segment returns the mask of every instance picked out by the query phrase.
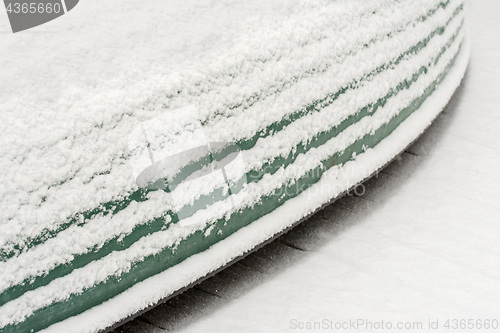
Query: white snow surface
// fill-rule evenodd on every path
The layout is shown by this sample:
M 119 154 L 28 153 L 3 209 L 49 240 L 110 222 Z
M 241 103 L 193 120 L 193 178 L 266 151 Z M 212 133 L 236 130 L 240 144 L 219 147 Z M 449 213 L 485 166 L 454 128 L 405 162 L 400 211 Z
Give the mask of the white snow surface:
M 450 332 L 443 326 L 447 319 L 500 319 L 500 205 L 500 161 L 498 143 L 500 136 L 499 90 L 500 28 L 498 17 L 500 3 L 495 0 L 466 1 L 467 20 L 472 42 L 472 55 L 464 85 L 448 110 L 433 127 L 431 136 L 413 146 L 412 150 L 423 161 L 411 169 L 410 175 L 402 174 L 379 191 L 382 198 L 371 198 L 372 204 L 351 207 L 352 211 L 338 217 L 343 226 L 340 232 L 320 234 L 309 252 L 291 266 L 287 264 L 280 273 L 265 277 L 265 281 L 241 296 L 212 311 L 181 332 L 277 332 L 326 331 L 293 329 L 300 322 L 304 325 L 325 319 L 337 322 L 364 319 L 374 322 L 394 322 L 419 321 L 423 323 L 423 330 L 369 330 L 339 329 L 340 332 L 370 331 L 377 332 Z M 428 319 L 440 321 L 439 329 L 428 329 Z M 483 328 L 470 330 L 477 332 L 492 331 Z
M 487 34 L 497 31 L 482 22 L 494 23 L 494 10 L 481 12 L 485 4 L 469 3 L 475 55 L 462 100 L 440 140 L 431 147 L 421 147 L 426 162 L 376 209 L 356 215 L 359 222 L 333 238 L 326 237 L 322 247 L 234 302 L 230 303 L 212 316 L 188 327 L 186 331 L 289 331 L 291 319 L 308 320 L 361 318 L 411 320 L 459 315 L 480 319 L 498 313 L 500 300 L 498 296 L 500 273 L 497 257 L 500 253 L 495 237 L 499 230 L 498 190 L 493 185 L 499 183 L 497 150 L 494 145 L 500 123 L 494 102 L 498 68 L 491 66 L 499 56 L 498 49 L 492 49 Z M 293 15 L 294 1 L 237 1 L 203 2 L 198 12 L 192 0 L 158 9 L 151 0 L 137 8 L 136 26 L 127 31 L 112 30 L 112 22 L 102 23 L 117 1 L 102 2 L 103 12 L 90 14 L 92 1 L 83 1 L 75 10 L 89 11 L 85 25 L 106 37 L 93 39 L 90 34 L 77 34 L 83 22 L 75 22 L 69 13 L 38 31 L 12 35 L 2 35 L 0 99 L 3 164 L 6 182 L 0 189 L 3 223 L 12 218 L 22 221 L 33 212 L 40 220 L 61 219 L 74 212 L 135 187 L 130 176 L 115 177 L 127 168 L 106 149 L 121 151 L 112 141 L 131 130 L 138 122 L 127 121 L 109 137 L 86 131 L 99 122 L 112 127 L 116 119 L 132 116 L 144 121 L 153 117 L 162 101 L 148 100 L 164 90 L 166 94 L 177 91 L 175 76 L 180 74 L 167 68 L 182 63 L 195 90 L 196 73 L 203 67 L 200 78 L 208 77 L 233 61 L 246 69 L 245 60 L 227 57 L 224 63 L 210 63 L 217 50 L 233 47 L 239 33 L 247 33 L 248 22 L 268 24 L 267 15 Z M 274 213 L 231 237 L 224 248 L 215 246 L 201 256 L 194 256 L 177 267 L 133 287 L 126 293 L 78 317 L 53 326 L 47 331 L 70 331 L 76 327 L 89 332 L 108 325 L 152 303 L 198 277 L 200 270 L 209 272 L 285 227 L 340 192 L 343 188 L 333 188 L 327 193 L 312 188 L 306 200 L 289 202 Z M 446 102 L 460 78 L 467 59 L 466 49 L 456 69 L 437 95 L 427 102 L 423 113 L 393 134 L 400 145 L 386 144 L 364 154 L 340 174 L 333 168 L 322 181 L 338 177 L 364 177 L 372 169 L 385 163 L 375 157 L 380 150 L 396 153 L 420 131 Z M 78 193 L 78 184 L 109 163 L 111 155 L 113 183 L 103 177 L 84 186 L 91 194 L 78 200 L 70 193 Z M 130 230 L 133 224 L 159 214 L 152 205 L 167 202 L 160 196 L 140 212 L 134 221 L 123 218 L 123 230 Z M 157 32 L 147 43 L 127 44 L 125 37 L 140 30 Z M 75 149 L 88 149 L 90 155 L 103 154 L 89 166 L 85 160 L 66 163 L 78 157 L 70 154 Z M 206 100 L 197 101 L 208 118 L 218 112 L 212 105 L 219 105 L 207 94 Z M 70 175 L 77 176 L 58 194 L 45 187 Z M 157 235 L 142 241 L 154 252 L 166 243 Z M 18 75 L 21 67 L 38 79 L 27 85 Z M 183 106 L 194 98 L 188 93 L 172 101 L 172 106 Z M 218 137 L 233 141 L 240 132 L 232 128 Z M 361 129 L 346 137 L 345 142 L 369 130 L 369 124 L 360 123 Z M 377 96 L 385 90 L 375 82 L 365 88 Z M 286 79 L 286 74 L 276 67 L 270 73 L 274 80 Z M 391 113 L 391 103 L 387 104 L 378 122 L 383 123 Z M 50 197 L 46 208 L 39 209 L 36 205 L 42 195 Z M 60 170 L 48 179 L 36 168 Z M 255 149 L 250 161 L 258 161 L 267 151 Z M 247 93 L 234 88 L 228 95 L 236 100 Z M 89 135 L 99 141 L 98 147 L 85 147 Z M 329 22 L 327 16 L 319 18 L 317 38 L 321 38 L 321 22 Z M 62 41 L 65 46 L 56 57 L 52 49 Z M 36 60 L 25 53 L 30 47 L 41 56 Z M 71 253 L 64 252 L 54 261 L 71 259 Z M 365 174 L 347 172 L 362 165 Z M 293 46 L 283 45 L 294 61 Z M 184 63 L 183 52 L 190 52 L 189 64 Z M 134 2 L 120 1 L 121 6 L 138 6 Z M 402 95 L 394 108 L 410 99 Z M 297 65 L 306 68 L 312 64 L 306 59 Z M 440 67 L 452 56 L 451 51 L 444 56 Z M 289 43 L 300 43 L 300 34 L 296 35 Z M 172 42 L 167 45 L 160 42 L 166 35 Z M 20 214 L 17 210 L 27 206 L 32 210 Z M 249 74 L 240 78 L 242 86 L 248 81 Z M 109 65 L 103 70 L 102 59 L 109 59 Z M 213 21 L 213 13 L 227 13 Z M 72 208 L 52 212 L 55 206 Z M 127 214 L 136 214 L 136 207 L 131 207 Z M 35 265 L 23 268 L 39 272 Z M 266 81 L 261 86 L 254 89 L 265 91 Z M 104 229 L 89 229 L 89 235 Z M 106 91 L 106 99 L 99 95 L 100 90 Z M 356 179 L 345 179 L 345 184 L 351 184 Z M 150 22 L 138 19 L 150 15 Z M 28 189 L 36 195 L 24 196 Z M 54 123 L 61 124 L 61 128 L 52 128 Z M 62 140 L 70 132 L 74 137 Z M 226 245 L 234 250 L 228 255 Z M 54 291 L 63 285 L 53 284 Z M 43 108 L 57 106 L 49 112 Z M 172 79 L 167 85 L 160 80 Z M 424 52 L 421 58 L 433 56 Z M 36 302 L 44 302 L 39 294 Z M 64 28 L 64 33 L 53 33 Z

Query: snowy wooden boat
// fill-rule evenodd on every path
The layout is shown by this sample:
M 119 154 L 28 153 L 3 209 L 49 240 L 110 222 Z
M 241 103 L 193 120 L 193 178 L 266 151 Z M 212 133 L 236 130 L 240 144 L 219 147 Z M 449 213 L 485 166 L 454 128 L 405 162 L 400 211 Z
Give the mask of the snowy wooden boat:
M 468 62 L 469 45 L 464 26 L 464 5 L 462 0 L 438 0 L 404 1 L 380 0 L 363 3 L 346 1 L 318 2 L 298 5 L 286 15 L 265 17 L 256 28 L 231 37 L 232 48 L 210 50 L 202 56 L 184 59 L 175 67 L 159 70 L 154 78 L 122 77 L 96 85 L 100 90 L 63 90 L 61 99 L 35 99 L 42 109 L 15 96 L 4 107 L 5 130 L 1 140 L 19 148 L 10 152 L 4 145 L 0 160 L 6 173 L 2 177 L 2 205 L 0 225 L 0 332 L 52 331 L 57 332 L 93 332 L 107 329 L 195 283 L 285 231 L 375 173 L 411 144 L 429 125 L 447 103 L 463 77 Z M 55 116 L 47 110 L 52 107 L 73 116 Z M 140 94 L 125 86 L 144 87 Z

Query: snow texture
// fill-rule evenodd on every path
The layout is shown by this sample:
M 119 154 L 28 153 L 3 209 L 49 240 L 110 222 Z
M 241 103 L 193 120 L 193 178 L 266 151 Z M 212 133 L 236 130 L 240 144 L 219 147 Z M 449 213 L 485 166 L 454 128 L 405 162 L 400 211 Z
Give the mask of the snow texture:
M 0 326 L 21 321 L 37 310 L 131 269 L 131 264 L 160 251 L 238 209 L 256 204 L 260 197 L 305 174 L 324 159 L 386 123 L 431 84 L 458 52 L 460 44 L 454 41 L 439 57 L 437 53 L 457 32 L 456 41 L 463 40 L 463 13 L 452 15 L 461 2 L 457 0 L 425 21 L 417 21 L 439 2 L 424 0 L 415 3 L 385 0 L 366 2 L 337 0 L 308 2 L 224 1 L 216 3 L 172 2 L 160 7 L 153 2 L 132 3 L 115 1 L 99 2 L 85 1 L 69 14 L 44 26 L 46 34 L 25 33 L 2 36 L 0 59 L 4 79 L 0 86 L 1 129 L 0 165 L 4 171 L 0 193 L 0 249 L 8 251 L 47 230 L 56 230 L 69 216 L 121 197 L 137 189 L 136 179 L 150 157 L 142 145 L 139 164 L 134 165 L 132 146 L 153 142 L 149 153 L 164 158 L 165 143 L 178 147 L 177 137 L 161 132 L 161 121 L 166 108 L 175 119 L 175 110 L 195 110 L 198 120 L 185 119 L 185 126 L 196 132 L 203 123 L 204 141 L 180 139 L 189 149 L 205 142 L 233 142 L 250 137 L 270 124 L 398 57 L 449 20 L 448 28 L 417 53 L 408 55 L 373 78 L 340 96 L 334 103 L 296 121 L 282 131 L 260 139 L 254 147 L 242 152 L 229 176 L 233 180 L 281 155 L 286 155 L 294 146 L 337 124 L 367 104 L 376 101 L 403 80 L 410 80 L 423 64 L 433 64 L 409 89 L 403 90 L 372 115 L 349 127 L 333 140 L 300 156 L 288 168 L 246 186 L 244 190 L 160 231 L 142 238 L 126 250 L 112 253 L 1 306 Z M 390 139 L 343 166 L 330 169 L 316 186 L 212 248 L 159 275 L 140 283 L 121 295 L 81 315 L 49 328 L 54 331 L 75 326 L 88 333 L 109 325 L 149 305 L 229 261 L 283 229 L 378 169 L 414 139 L 445 105 L 461 78 L 468 59 L 467 45 L 463 45 L 452 73 L 420 110 L 392 134 Z M 165 213 L 165 209 L 186 206 L 204 193 L 226 184 L 226 178 L 203 177 L 180 185 L 169 195 L 161 191 L 150 193 L 146 202 L 133 203 L 115 215 L 96 216 L 81 226 L 74 225 L 34 248 L 28 246 L 0 265 L 0 291 L 49 272 L 58 265 L 71 263 L 74 257 L 103 245 L 110 237 L 129 234 L 133 228 Z M 119 13 L 132 15 L 125 22 Z M 339 186 L 325 186 L 334 180 Z
M 124 293 L 78 316 L 52 326 L 43 332 L 56 332 L 75 327 L 83 327 L 82 331 L 92 331 L 106 323 L 112 325 L 114 318 L 136 312 L 154 302 L 157 297 L 166 296 L 190 282 L 194 282 L 201 271 L 207 273 L 246 252 L 248 248 L 261 243 L 270 236 L 284 229 L 310 212 L 312 207 L 318 207 L 347 188 L 341 188 L 329 186 L 334 178 L 346 184 L 357 183 L 386 163 L 385 153 L 396 155 L 428 126 L 449 100 L 463 76 L 469 60 L 470 45 L 468 41 L 461 52 L 454 69 L 440 88 L 439 92 L 430 97 L 417 113 L 413 115 L 390 136 L 391 140 L 385 140 L 375 148 L 359 156 L 355 161 L 347 163 L 341 173 L 337 168 L 329 171 L 326 177 L 298 197 L 290 200 L 271 213 L 233 234 L 223 243 L 216 244 L 206 251 L 190 258 L 169 270 L 134 286 Z M 270 308 L 275 306 L 279 299 L 268 298 L 263 307 L 262 293 L 258 290 L 248 296 L 253 303 L 249 304 L 242 300 L 232 306 L 239 307 L 237 316 L 233 309 L 229 309 L 192 327 L 194 331 L 205 330 L 210 331 L 225 330 L 230 331 L 236 327 L 250 331 L 262 330 L 262 322 L 255 322 L 256 326 L 248 325 L 248 306 L 262 315 L 270 315 L 274 318 L 267 323 L 272 323 L 281 318 L 283 310 L 288 306 L 282 303 L 279 311 L 271 312 Z M 272 289 L 277 288 L 287 294 L 294 289 L 297 293 L 295 282 L 304 281 L 304 276 L 318 278 L 309 268 L 304 271 L 295 270 L 302 278 L 295 280 L 284 277 L 287 283 L 280 286 L 280 280 L 271 286 L 265 285 L 267 293 L 273 294 Z M 321 253 L 317 255 L 324 260 L 329 255 Z M 316 269 L 326 268 L 321 263 Z M 354 179 L 342 179 L 342 177 L 357 177 Z M 319 264 L 313 259 L 310 265 Z M 278 298 L 284 302 L 288 303 L 286 298 Z M 330 281 L 323 287 L 332 285 Z M 209 323 L 210 327 L 205 326 L 205 322 Z M 275 330 L 268 326 L 270 332 Z M 280 317 L 274 317 L 277 312 Z M 145 295 L 151 295 L 148 299 Z M 168 285 L 163 282 L 169 281 Z M 326 303 L 319 305 L 323 307 Z

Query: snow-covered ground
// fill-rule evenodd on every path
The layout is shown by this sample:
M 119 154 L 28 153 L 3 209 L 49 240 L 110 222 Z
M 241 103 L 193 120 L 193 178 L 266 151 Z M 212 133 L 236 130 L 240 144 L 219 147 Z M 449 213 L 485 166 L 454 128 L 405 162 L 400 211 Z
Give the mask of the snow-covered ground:
M 500 4 L 497 0 L 468 0 L 468 25 L 472 39 L 472 57 L 466 78 L 447 108 L 425 135 L 397 160 L 366 185 L 366 193 L 359 197 L 347 197 L 332 205 L 270 245 L 192 290 L 119 329 L 124 332 L 161 332 L 160 326 L 167 329 L 177 328 L 185 332 L 278 332 L 311 331 L 315 327 L 320 330 L 350 332 L 359 331 L 500 332 L 500 232 L 500 147 L 500 115 L 498 111 L 500 40 L 498 15 Z

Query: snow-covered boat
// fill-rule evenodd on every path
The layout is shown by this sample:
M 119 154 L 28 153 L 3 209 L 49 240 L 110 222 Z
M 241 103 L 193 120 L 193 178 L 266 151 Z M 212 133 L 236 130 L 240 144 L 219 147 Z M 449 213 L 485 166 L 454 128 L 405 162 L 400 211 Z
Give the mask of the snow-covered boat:
M 337 1 L 304 2 L 283 10 L 273 8 L 245 21 L 239 16 L 212 29 L 231 32 L 212 44 L 214 35 L 205 36 L 187 49 L 182 36 L 174 39 L 180 55 L 168 64 L 153 63 L 162 56 L 148 57 L 134 69 L 135 58 L 129 62 L 124 75 L 104 74 L 51 91 L 43 91 L 28 100 L 21 90 L 4 90 L 8 97 L 2 107 L 2 174 L 0 236 L 0 332 L 93 332 L 110 328 L 205 278 L 297 224 L 382 168 L 420 135 L 445 106 L 460 83 L 468 63 L 469 45 L 464 24 L 463 0 L 375 1 Z M 92 34 L 87 22 L 76 15 L 97 9 L 103 2 L 87 1 L 72 12 L 76 24 L 58 19 L 57 26 Z M 78 70 L 70 55 L 85 54 L 77 43 L 56 56 L 47 49 L 41 62 L 48 64 L 55 58 L 63 70 Z M 26 87 L 46 84 L 47 73 L 33 66 L 12 71 Z M 118 1 L 108 1 L 115 9 L 108 27 L 129 24 L 124 15 L 137 9 Z M 168 9 L 182 7 L 200 22 L 214 11 L 189 2 L 182 5 L 169 3 Z M 243 2 L 218 8 L 218 15 L 254 12 L 257 5 Z M 161 21 L 163 3 L 148 3 L 150 15 Z M 150 38 L 153 33 L 131 29 L 131 38 Z M 39 35 L 18 35 L 31 47 Z M 105 60 L 96 60 L 96 73 L 107 66 Z M 58 43 L 49 35 L 43 37 L 49 46 Z M 24 50 L 13 38 L 14 52 Z M 0 62 L 7 65 L 7 54 L 4 50 Z M 192 35 L 205 28 L 202 22 Z M 30 62 L 29 53 L 21 61 Z

